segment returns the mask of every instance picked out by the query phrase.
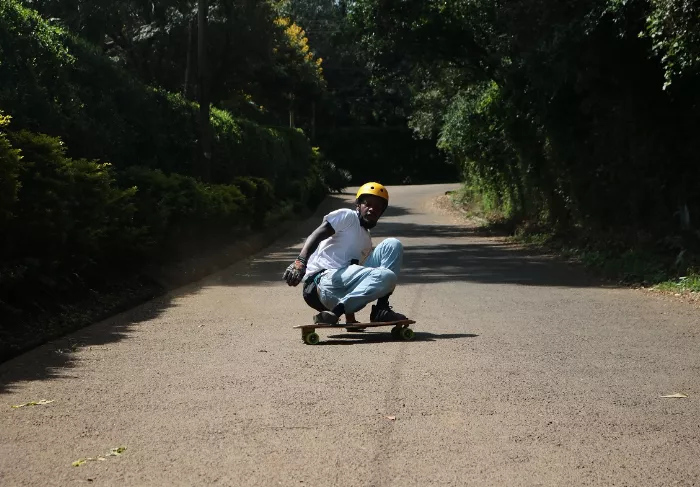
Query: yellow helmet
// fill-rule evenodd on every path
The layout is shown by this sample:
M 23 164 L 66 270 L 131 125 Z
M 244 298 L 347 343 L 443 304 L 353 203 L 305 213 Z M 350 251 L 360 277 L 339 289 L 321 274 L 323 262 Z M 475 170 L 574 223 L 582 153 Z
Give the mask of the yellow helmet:
M 356 199 L 360 199 L 360 196 L 369 194 L 377 196 L 382 198 L 386 200 L 388 205 L 389 199 L 389 195 L 387 190 L 382 184 L 375 182 L 370 182 L 361 186 L 358 191 L 356 195 Z

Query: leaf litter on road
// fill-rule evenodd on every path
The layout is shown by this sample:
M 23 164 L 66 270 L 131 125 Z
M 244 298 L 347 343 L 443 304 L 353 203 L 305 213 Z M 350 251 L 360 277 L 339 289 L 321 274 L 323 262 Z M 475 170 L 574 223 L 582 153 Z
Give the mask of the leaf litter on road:
M 20 408 L 29 406 L 44 405 L 54 402 L 54 400 L 50 400 L 42 399 L 38 401 L 31 401 L 23 404 L 15 405 L 10 406 L 13 408 Z
M 662 398 L 687 398 L 688 396 L 684 394 L 680 393 L 675 393 L 677 394 L 665 395 L 659 396 Z
M 78 467 L 90 461 L 105 461 L 107 456 L 120 456 L 126 449 L 126 447 L 117 447 L 113 448 L 103 456 L 92 457 L 82 458 L 72 462 L 71 466 Z

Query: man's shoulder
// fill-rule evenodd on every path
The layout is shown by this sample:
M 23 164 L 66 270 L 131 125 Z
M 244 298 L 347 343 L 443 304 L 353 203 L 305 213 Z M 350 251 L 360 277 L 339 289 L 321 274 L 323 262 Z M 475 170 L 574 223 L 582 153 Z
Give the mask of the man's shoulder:
M 341 208 L 336 210 L 332 211 L 325 216 L 328 217 L 336 216 L 340 217 L 346 217 L 352 215 L 356 213 L 354 210 L 347 208 Z
M 359 222 L 355 211 L 345 208 L 340 208 L 342 209 L 335 210 L 327 214 L 324 218 L 324 220 L 330 223 L 336 231 L 343 230 L 352 227 L 354 223 Z

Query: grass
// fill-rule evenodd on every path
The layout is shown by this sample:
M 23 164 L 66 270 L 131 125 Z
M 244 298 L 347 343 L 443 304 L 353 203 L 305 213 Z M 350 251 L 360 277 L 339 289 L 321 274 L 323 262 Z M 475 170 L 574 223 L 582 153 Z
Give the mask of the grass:
M 662 291 L 681 293 L 686 292 L 700 293 L 700 273 L 693 272 L 686 276 L 682 276 L 675 280 L 668 280 L 660 283 L 655 287 Z
M 664 253 L 645 248 L 627 248 L 619 250 L 606 249 L 606 242 L 587 241 L 584 245 L 572 237 L 561 237 L 557 238 L 550 234 L 523 234 L 510 237 L 512 241 L 536 248 L 553 251 L 564 258 L 580 263 L 605 278 L 613 280 L 625 285 L 651 287 L 660 291 L 673 292 L 700 292 L 700 274 L 691 264 L 677 263 L 677 257 L 668 252 Z M 698 257 L 689 256 L 689 260 L 697 262 Z
M 485 225 L 492 224 L 496 222 L 502 222 L 506 220 L 506 215 L 491 202 L 491 199 L 482 195 L 477 191 L 467 186 L 463 186 L 459 189 L 449 193 L 449 198 L 455 206 L 467 217 L 473 220 L 480 221 Z

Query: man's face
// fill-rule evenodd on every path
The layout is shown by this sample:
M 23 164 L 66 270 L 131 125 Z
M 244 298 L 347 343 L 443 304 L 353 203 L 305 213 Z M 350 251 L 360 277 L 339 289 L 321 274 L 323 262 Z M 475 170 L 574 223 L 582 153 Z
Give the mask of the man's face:
M 373 195 L 364 195 L 360 197 L 358 204 L 358 210 L 364 227 L 370 229 L 374 227 L 383 213 L 387 206 L 387 201 L 380 197 Z

